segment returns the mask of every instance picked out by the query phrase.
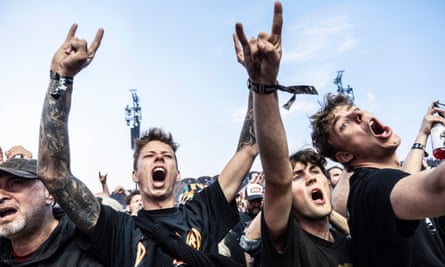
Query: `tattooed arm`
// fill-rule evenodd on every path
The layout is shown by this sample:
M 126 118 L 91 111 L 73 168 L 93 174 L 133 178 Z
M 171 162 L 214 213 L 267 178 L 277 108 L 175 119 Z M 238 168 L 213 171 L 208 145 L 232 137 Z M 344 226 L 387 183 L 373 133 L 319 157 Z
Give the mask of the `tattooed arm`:
M 226 165 L 218 178 L 218 180 L 228 202 L 229 201 L 233 200 L 243 180 L 247 175 L 258 153 L 253 122 L 253 112 L 252 93 L 249 92 L 248 106 L 244 122 L 239 139 L 236 153 L 235 154 Z
M 77 29 L 77 24 L 73 24 L 70 29 L 65 41 L 55 54 L 51 64 L 51 78 L 49 86 L 44 102 L 40 125 L 38 164 L 38 175 L 57 202 L 80 230 L 85 231 L 89 230 L 96 224 L 100 211 L 100 204 L 85 184 L 71 174 L 70 165 L 70 155 L 68 135 L 68 122 L 73 84 L 73 77 L 91 62 L 100 44 L 104 33 L 103 29 L 99 29 L 93 42 L 88 49 L 86 40 L 75 38 L 75 33 Z

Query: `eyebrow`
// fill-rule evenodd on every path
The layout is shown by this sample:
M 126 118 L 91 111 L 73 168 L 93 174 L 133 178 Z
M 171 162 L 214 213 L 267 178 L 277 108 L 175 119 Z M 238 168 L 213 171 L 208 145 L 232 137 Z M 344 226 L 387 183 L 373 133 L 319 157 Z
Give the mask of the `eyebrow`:
M 335 130 L 335 126 L 337 122 L 340 118 L 340 116 L 336 115 L 334 115 L 334 118 L 332 124 L 332 130 Z
M 163 155 L 168 154 L 174 154 L 173 152 L 166 150 L 157 151 L 155 150 L 148 150 L 150 151 L 145 151 L 144 155 L 145 154 L 158 154 L 158 153 Z
M 332 125 L 332 129 L 335 129 L 335 126 L 338 121 L 338 120 L 342 117 L 337 115 L 335 116 L 334 117 L 334 118 L 332 122 L 333 122 Z M 348 105 L 346 109 L 346 111 L 350 111 L 352 108 L 356 108 L 353 110 L 360 110 L 359 108 L 353 105 Z

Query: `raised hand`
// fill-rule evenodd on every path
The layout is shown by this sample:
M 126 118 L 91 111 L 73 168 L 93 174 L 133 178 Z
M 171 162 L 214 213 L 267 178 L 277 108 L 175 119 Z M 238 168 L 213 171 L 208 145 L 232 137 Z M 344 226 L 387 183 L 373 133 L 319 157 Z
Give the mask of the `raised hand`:
M 32 157 L 32 153 L 20 145 L 18 145 L 11 147 L 9 150 L 5 151 L 5 155 L 7 159 L 13 158 L 17 156 L 22 157 L 20 158 L 31 159 Z
M 77 24 L 73 24 L 70 29 L 66 38 L 64 42 L 61 46 L 56 52 L 52 60 L 51 66 L 51 70 L 57 73 L 62 76 L 69 77 L 73 77 L 84 68 L 90 64 L 94 57 L 96 52 L 100 45 L 104 32 L 104 31 L 101 27 L 97 32 L 94 40 L 88 48 L 86 39 L 78 39 L 75 35 L 78 26 Z
M 235 48 L 238 61 L 245 66 L 251 81 L 258 84 L 270 85 L 275 84 L 277 79 L 282 52 L 281 43 L 281 35 L 283 19 L 282 14 L 282 6 L 280 2 L 276 2 L 274 8 L 274 14 L 271 33 L 270 34 L 262 32 L 258 34 L 257 38 L 252 38 L 248 41 L 245 35 L 243 27 L 241 23 L 236 23 L 236 36 L 234 36 Z M 238 40 L 241 45 L 242 51 L 238 44 Z
M 101 174 L 100 170 L 98 174 L 99 180 L 101 183 L 102 184 L 106 184 L 107 182 L 107 174 Z

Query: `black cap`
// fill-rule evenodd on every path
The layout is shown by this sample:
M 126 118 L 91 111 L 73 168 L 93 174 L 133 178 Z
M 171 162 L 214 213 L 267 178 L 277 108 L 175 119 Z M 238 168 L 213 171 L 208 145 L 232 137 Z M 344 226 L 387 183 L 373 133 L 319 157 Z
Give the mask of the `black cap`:
M 0 164 L 0 174 L 3 172 L 8 173 L 14 175 L 18 177 L 29 179 L 37 179 L 38 177 L 36 171 L 37 173 L 37 160 L 33 159 L 13 158 L 12 158 Z

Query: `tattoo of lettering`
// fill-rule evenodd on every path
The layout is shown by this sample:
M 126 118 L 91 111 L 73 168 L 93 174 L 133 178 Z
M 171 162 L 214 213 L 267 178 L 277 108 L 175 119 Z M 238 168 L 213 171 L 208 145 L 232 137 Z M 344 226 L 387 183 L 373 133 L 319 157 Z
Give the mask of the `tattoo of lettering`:
M 248 108 L 245 117 L 244 123 L 241 132 L 238 144 L 237 151 L 241 150 L 243 147 L 247 146 L 251 146 L 256 144 L 256 139 L 254 127 L 254 123 L 253 102 L 253 97 L 252 92 L 249 92 Z
M 72 89 L 72 84 L 67 84 L 66 90 L 55 90 L 60 85 L 56 82 L 51 81 L 45 100 L 42 115 L 40 127 L 39 156 L 39 176 L 42 180 L 59 205 L 64 209 L 64 211 L 76 225 L 78 227 L 83 230 L 87 230 L 94 226 L 99 215 L 100 209 L 100 204 L 90 190 L 79 180 L 72 175 L 70 169 L 70 155 L 68 135 L 68 121 Z

